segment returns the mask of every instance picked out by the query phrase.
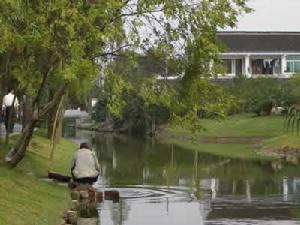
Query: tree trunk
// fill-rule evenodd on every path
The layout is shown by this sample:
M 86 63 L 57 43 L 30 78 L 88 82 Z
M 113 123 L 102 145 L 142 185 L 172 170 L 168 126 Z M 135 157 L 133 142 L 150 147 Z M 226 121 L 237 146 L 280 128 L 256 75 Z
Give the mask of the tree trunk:
M 156 132 L 156 126 L 155 119 L 152 118 L 151 121 L 151 136 L 154 137 Z
M 23 158 L 27 149 L 28 146 L 32 138 L 35 125 L 37 121 L 36 119 L 31 119 L 27 124 L 23 130 L 17 142 L 13 148 L 7 155 L 5 159 L 6 163 L 11 167 L 15 167 Z
M 53 128 L 52 133 L 51 141 L 52 147 L 50 157 L 51 160 L 53 160 L 54 152 L 55 149 L 57 144 L 58 144 L 62 135 L 62 127 L 64 111 L 63 106 L 63 96 L 62 98 L 56 109 L 56 113 L 54 117 L 54 120 L 52 128 Z
M 28 95 L 24 95 L 22 107 L 22 131 L 25 127 L 27 123 L 28 124 L 31 118 L 33 112 L 32 111 L 32 102 L 29 96 Z
M 50 110 L 48 114 L 47 125 L 47 136 L 50 140 L 51 139 L 53 135 L 54 125 L 55 120 L 58 109 L 59 111 L 58 107 L 59 109 L 59 105 L 58 103 L 55 107 Z
M 52 138 L 53 134 L 53 129 L 56 113 L 58 109 L 59 104 L 58 104 L 50 110 L 49 111 L 47 117 L 48 115 L 47 122 L 47 136 L 50 140 Z M 52 99 L 53 97 L 53 93 L 50 89 L 49 94 L 49 99 Z
M 6 156 L 5 160 L 7 164 L 11 167 L 15 167 L 23 158 L 25 155 L 28 146 L 32 138 L 34 129 L 36 124 L 38 120 L 44 116 L 53 108 L 60 102 L 65 92 L 67 85 L 68 84 L 63 84 L 60 88 L 56 93 L 51 101 L 49 102 L 37 112 L 33 112 L 34 115 L 32 115 L 30 120 L 23 130 L 17 142 L 13 148 Z

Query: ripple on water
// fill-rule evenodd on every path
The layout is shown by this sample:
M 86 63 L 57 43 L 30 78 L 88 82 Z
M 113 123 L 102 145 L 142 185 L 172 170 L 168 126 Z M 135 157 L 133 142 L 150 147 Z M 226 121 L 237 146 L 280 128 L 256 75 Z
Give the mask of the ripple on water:
M 173 187 L 157 186 L 151 186 L 140 185 L 136 186 L 131 186 L 115 187 L 97 188 L 99 191 L 112 190 L 118 191 L 120 194 L 120 198 L 128 201 L 143 202 L 143 203 L 150 202 L 157 202 L 164 201 L 168 199 L 173 202 L 178 201 L 186 202 L 191 200 L 191 198 L 188 191 L 188 188 Z

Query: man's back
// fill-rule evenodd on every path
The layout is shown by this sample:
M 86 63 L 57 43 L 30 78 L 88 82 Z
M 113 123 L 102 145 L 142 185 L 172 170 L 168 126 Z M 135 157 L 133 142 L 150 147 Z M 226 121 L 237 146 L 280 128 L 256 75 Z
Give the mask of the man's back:
M 80 149 L 75 152 L 72 164 L 74 164 L 71 166 L 75 168 L 73 170 L 73 174 L 76 178 L 95 177 L 99 175 L 98 169 L 99 171 L 99 168 L 97 160 L 95 155 L 91 150 L 83 148 L 84 149 Z
M 14 105 L 15 107 L 19 106 L 18 100 L 15 96 L 14 94 L 10 93 L 8 93 L 8 94 L 4 96 L 2 104 L 3 104 L 3 107 L 11 107 L 13 104 L 14 101 Z

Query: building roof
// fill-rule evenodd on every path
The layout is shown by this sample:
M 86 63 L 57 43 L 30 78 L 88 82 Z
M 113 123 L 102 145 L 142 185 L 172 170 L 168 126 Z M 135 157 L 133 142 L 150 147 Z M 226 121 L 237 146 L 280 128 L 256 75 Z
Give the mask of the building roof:
M 257 32 L 227 31 L 229 32 L 223 31 L 225 32 L 218 32 L 217 35 L 220 41 L 223 42 L 226 48 L 225 52 L 300 52 L 300 32 Z

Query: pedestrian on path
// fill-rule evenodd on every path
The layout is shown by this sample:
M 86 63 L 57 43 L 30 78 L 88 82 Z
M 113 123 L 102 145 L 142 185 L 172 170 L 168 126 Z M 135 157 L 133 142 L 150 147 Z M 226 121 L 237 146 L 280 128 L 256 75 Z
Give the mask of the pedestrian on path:
M 2 116 L 4 117 L 4 121 L 7 134 L 8 133 L 12 133 L 14 128 L 14 125 L 18 109 L 19 105 L 19 104 L 18 100 L 14 93 L 14 91 L 15 90 L 11 89 L 7 92 L 9 93 L 5 95 L 2 102 Z

